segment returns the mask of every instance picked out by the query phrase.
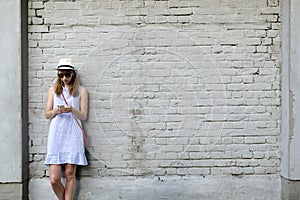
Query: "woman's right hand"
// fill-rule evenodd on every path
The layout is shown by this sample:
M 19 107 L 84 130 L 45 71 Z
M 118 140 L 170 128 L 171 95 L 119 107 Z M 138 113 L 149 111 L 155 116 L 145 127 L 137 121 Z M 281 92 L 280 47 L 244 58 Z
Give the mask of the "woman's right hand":
M 54 117 L 57 115 L 62 113 L 61 110 L 61 108 L 55 108 L 52 110 L 53 116 Z

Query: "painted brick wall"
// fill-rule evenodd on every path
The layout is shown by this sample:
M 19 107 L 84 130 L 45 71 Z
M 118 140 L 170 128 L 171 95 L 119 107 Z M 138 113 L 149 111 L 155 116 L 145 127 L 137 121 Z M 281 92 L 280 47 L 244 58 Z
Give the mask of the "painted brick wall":
M 89 118 L 84 124 L 89 135 L 90 145 L 87 150 L 89 166 L 81 169 L 81 176 L 93 177 L 112 176 L 168 175 L 193 176 L 220 175 L 275 175 L 279 173 L 280 110 L 280 0 L 259 0 L 255 1 L 235 0 L 97 0 L 78 0 L 74 1 L 48 0 L 29 0 L 29 104 L 30 124 L 29 129 L 30 177 L 48 177 L 48 169 L 44 166 L 49 122 L 43 117 L 48 88 L 55 80 L 55 67 L 60 57 L 71 57 L 78 68 L 82 84 L 89 90 L 90 103 Z

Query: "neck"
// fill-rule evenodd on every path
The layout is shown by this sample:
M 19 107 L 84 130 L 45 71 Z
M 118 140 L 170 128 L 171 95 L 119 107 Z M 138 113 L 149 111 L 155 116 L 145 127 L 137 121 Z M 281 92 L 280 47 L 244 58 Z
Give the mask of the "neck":
M 69 84 L 65 84 L 65 88 L 70 88 L 70 85 Z
M 69 88 L 70 86 L 70 84 L 68 84 L 61 82 L 62 86 L 65 88 Z

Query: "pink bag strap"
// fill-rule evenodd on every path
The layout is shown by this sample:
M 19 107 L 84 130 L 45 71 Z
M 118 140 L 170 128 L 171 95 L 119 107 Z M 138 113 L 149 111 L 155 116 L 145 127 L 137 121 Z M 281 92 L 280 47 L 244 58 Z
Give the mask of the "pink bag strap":
M 88 145 L 87 134 L 85 130 L 84 130 L 82 126 L 79 122 L 77 118 L 74 116 L 74 118 L 77 124 L 80 128 L 82 131 L 84 139 L 84 144 L 86 148 Z M 68 102 L 67 102 L 65 97 L 63 93 L 62 94 L 63 99 L 67 106 L 68 104 L 69 106 Z

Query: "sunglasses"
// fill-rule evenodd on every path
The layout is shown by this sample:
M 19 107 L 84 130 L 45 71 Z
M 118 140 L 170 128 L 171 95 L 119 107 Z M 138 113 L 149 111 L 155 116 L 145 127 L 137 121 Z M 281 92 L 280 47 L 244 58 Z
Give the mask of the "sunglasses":
M 59 78 L 63 78 L 65 75 L 66 78 L 70 78 L 72 74 L 71 72 L 68 72 L 64 73 L 57 73 L 57 74 Z

